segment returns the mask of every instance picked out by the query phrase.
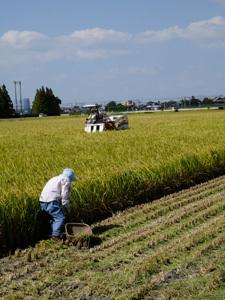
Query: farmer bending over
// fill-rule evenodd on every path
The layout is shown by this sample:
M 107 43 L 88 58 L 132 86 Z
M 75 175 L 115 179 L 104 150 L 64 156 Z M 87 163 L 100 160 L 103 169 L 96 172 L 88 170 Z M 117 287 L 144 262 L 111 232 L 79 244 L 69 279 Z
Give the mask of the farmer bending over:
M 51 239 L 55 240 L 59 240 L 62 233 L 62 229 L 64 225 L 65 218 L 63 208 L 68 209 L 69 205 L 69 199 L 71 192 L 71 188 L 72 182 L 76 180 L 76 177 L 72 169 L 64 169 L 63 173 L 50 179 L 47 183 L 43 189 L 39 200 L 41 207 L 42 211 L 46 212 L 50 218 L 51 228 L 52 230 Z

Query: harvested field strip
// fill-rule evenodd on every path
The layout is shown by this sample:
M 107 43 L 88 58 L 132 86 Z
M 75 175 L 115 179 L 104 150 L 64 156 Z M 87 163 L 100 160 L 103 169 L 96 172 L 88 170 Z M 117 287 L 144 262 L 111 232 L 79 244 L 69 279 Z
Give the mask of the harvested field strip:
M 178 276 L 172 280 L 168 280 L 166 279 L 168 272 L 164 274 L 164 280 L 156 284 L 157 293 L 155 295 L 155 299 L 157 294 L 161 299 L 171 299 L 172 295 L 175 296 L 175 292 L 178 299 L 180 295 L 186 296 L 190 296 L 190 287 L 192 290 L 192 295 L 194 291 L 193 286 L 193 282 L 198 282 L 198 289 L 201 286 L 202 292 L 199 293 L 203 295 L 211 290 L 212 287 L 219 287 L 225 279 L 224 271 L 225 263 L 225 238 L 224 234 L 225 233 L 221 234 L 208 245 L 209 246 L 204 248 L 197 254 L 202 253 L 207 254 L 203 256 L 201 255 L 195 255 L 189 263 L 187 262 L 179 268 L 178 272 L 182 274 L 183 280 Z M 198 280 L 204 282 L 203 287 L 199 284 Z M 211 299 L 224 299 L 215 297 Z M 205 297 L 206 300 L 210 298 Z M 216 269 L 215 266 L 219 266 Z
M 130 231 L 132 231 L 129 235 L 133 235 L 134 232 L 133 231 L 134 229 L 139 235 L 139 233 L 142 234 L 146 226 L 148 229 L 148 223 L 151 223 L 151 227 L 155 224 L 153 223 L 154 219 L 156 221 L 156 225 L 161 222 L 161 221 L 160 217 L 156 218 L 158 217 L 150 218 L 152 217 L 151 214 L 147 214 L 149 215 L 143 215 L 143 217 L 139 223 L 137 222 L 131 223 L 133 224 L 128 224 L 124 225 L 123 222 L 121 225 L 122 229 L 119 228 L 119 229 L 112 230 L 114 235 L 118 235 L 118 233 L 122 234 L 122 232 L 126 232 L 127 237 Z M 164 218 L 167 216 L 171 216 L 170 212 L 172 211 L 172 215 L 177 213 L 173 213 L 176 211 L 178 214 L 181 210 L 182 212 L 182 207 L 176 210 L 175 209 L 176 204 L 175 203 L 174 209 L 175 210 L 173 210 L 169 208 L 167 213 L 167 209 L 165 209 L 165 213 L 163 217 Z M 111 245 L 112 243 L 116 243 L 118 241 L 115 238 L 112 242 L 112 240 L 103 244 L 106 248 L 108 244 Z M 118 238 L 119 239 L 124 239 L 124 236 L 122 236 Z M 196 201 L 194 205 L 195 207 L 197 204 L 197 199 L 196 197 Z M 183 210 L 186 210 L 185 205 Z M 212 199 L 211 201 L 217 201 Z M 138 228 L 142 228 L 139 230 L 138 232 Z M 179 207 L 180 207 L 179 203 L 178 206 Z M 132 225 L 135 224 L 136 226 Z M 161 213 L 160 216 L 162 216 Z M 112 235 L 112 234 L 113 233 L 109 234 Z M 187 201 L 190 202 L 192 201 Z
M 108 299 L 169 299 L 169 295 L 174 299 L 179 299 L 182 294 L 188 299 L 198 299 L 197 295 L 207 295 L 209 291 L 205 286 L 209 285 L 216 292 L 223 288 L 223 280 L 225 272 L 225 257 L 224 253 L 225 245 L 225 194 L 224 177 L 206 184 L 166 197 L 152 203 L 135 207 L 138 213 L 129 209 L 127 219 L 126 212 L 121 213 L 121 223 L 119 214 L 109 219 L 93 225 L 92 227 L 104 230 L 98 234 L 104 241 L 101 245 L 89 250 L 79 250 L 75 247 L 62 244 L 56 244 L 50 241 L 43 241 L 34 248 L 18 251 L 12 257 L 6 257 L 0 261 L 0 299 L 8 300 L 15 299 Z M 197 284 L 201 287 L 198 291 Z
M 224 300 L 224 288 L 220 289 L 220 282 L 224 280 L 223 269 L 219 270 L 212 271 L 206 269 L 209 273 L 196 275 L 189 279 L 184 279 L 181 281 L 176 282 L 170 286 L 162 290 L 161 289 L 159 294 L 150 293 L 151 297 L 147 295 L 141 299 L 155 299 L 159 300 L 178 299 L 194 299 L 198 300 L 202 299 L 207 300 Z M 216 264 L 220 263 L 215 261 Z M 136 298 L 137 300 L 141 298 Z M 136 299 L 132 298 L 130 299 Z
M 192 213 L 196 213 L 199 210 L 204 209 L 208 206 L 212 205 L 214 201 L 215 202 L 220 201 L 224 198 L 225 195 L 224 192 L 219 194 L 219 193 L 208 198 L 204 198 L 196 201 L 187 206 L 181 207 L 176 210 L 170 211 L 161 218 L 159 217 L 155 219 L 155 223 L 150 220 L 150 224 L 148 224 L 149 220 L 147 219 L 144 225 L 138 229 L 133 230 L 129 234 L 129 226 L 126 230 L 127 234 L 124 234 L 119 237 L 106 242 L 102 245 L 96 248 L 96 252 L 100 249 L 105 249 L 114 245 L 118 245 L 118 247 L 123 247 L 127 241 L 131 240 L 133 242 L 137 239 L 139 240 L 146 235 L 151 234 L 149 233 L 154 232 L 155 228 L 159 230 L 164 226 L 167 226 L 182 219 L 182 216 L 187 216 Z M 112 249 L 109 250 L 112 251 Z
M 192 279 L 197 276 L 202 276 L 216 270 L 215 266 L 220 265 L 221 262 L 225 262 L 225 236 L 224 232 L 219 234 L 216 238 L 199 245 L 189 256 L 185 256 L 179 257 L 179 267 L 176 267 L 173 263 L 166 266 L 165 271 L 160 272 L 153 276 L 146 282 L 136 290 L 129 290 L 126 296 L 132 299 L 139 299 L 151 293 L 156 300 L 157 296 L 163 296 L 162 299 L 170 299 L 170 297 L 167 298 L 166 293 L 168 293 L 169 288 L 167 287 L 171 284 L 176 284 L 176 281 L 184 280 L 184 283 L 186 283 L 188 277 Z M 163 289 L 166 290 L 165 294 L 161 294 Z
M 164 262 L 168 257 L 175 258 L 179 256 L 181 252 L 188 250 L 188 251 L 192 248 L 208 239 L 215 237 L 220 229 L 224 227 L 225 221 L 225 213 L 222 214 L 202 224 L 195 229 L 190 232 L 188 232 L 181 237 L 176 238 L 163 247 L 159 247 L 156 252 L 151 258 L 147 257 L 146 260 L 142 260 L 142 266 L 139 265 L 139 269 L 137 272 L 137 276 L 145 277 L 145 275 L 151 272 L 155 273 L 152 269 L 152 262 L 156 261 L 159 262 L 159 261 Z M 145 271 L 143 273 L 143 265 Z
M 98 282 L 95 282 L 96 276 L 85 278 L 89 281 L 94 283 L 93 286 L 99 285 L 99 289 L 105 290 L 107 282 L 111 277 L 115 277 L 120 283 L 120 287 L 126 287 L 126 297 L 122 297 L 121 299 L 128 299 L 128 291 L 130 287 L 132 291 L 131 295 L 133 295 L 133 288 L 134 284 L 144 282 L 152 275 L 160 272 L 164 266 L 171 263 L 171 261 L 183 255 L 185 256 L 190 255 L 192 250 L 200 244 L 206 241 L 216 237 L 218 229 L 223 228 L 225 224 L 224 215 L 223 213 L 221 216 L 204 224 L 200 226 L 196 229 L 186 234 L 182 237 L 176 238 L 170 241 L 167 245 L 159 246 L 153 255 L 148 256 L 141 260 L 141 259 L 131 266 L 124 264 L 126 267 L 122 271 L 118 270 L 109 272 L 99 278 Z M 120 294 L 122 291 L 116 291 Z
M 144 245 L 142 241 L 141 243 L 134 245 L 128 249 L 123 249 L 123 251 L 117 252 L 114 257 L 110 257 L 110 255 L 103 260 L 95 256 L 95 259 L 98 259 L 99 261 L 99 267 L 97 262 L 95 265 L 95 272 L 98 271 L 104 272 L 108 271 L 109 272 L 118 270 L 121 272 L 124 267 L 132 269 L 137 265 L 141 264 L 143 258 L 148 256 L 152 254 L 158 246 L 162 245 L 162 243 L 166 243 L 176 235 L 176 237 L 182 232 L 176 232 L 174 228 L 166 234 L 157 236 L 159 240 L 150 239 L 146 241 Z M 82 268 L 82 266 L 79 266 L 79 273 L 83 270 L 85 274 L 85 269 Z M 84 266 L 87 268 L 87 265 Z M 90 267 L 91 269 L 91 262 Z
M 225 177 L 222 177 L 220 180 L 214 181 L 208 186 L 210 187 L 206 189 L 207 184 L 201 185 L 200 188 L 196 188 L 192 189 L 175 194 L 171 196 L 164 197 L 159 200 L 143 205 L 137 206 L 133 208 L 128 209 L 125 213 L 120 213 L 111 218 L 106 219 L 98 224 L 95 224 L 95 228 L 103 226 L 108 226 L 113 225 L 112 230 L 109 231 L 111 233 L 101 234 L 101 238 L 110 238 L 110 234 L 114 235 L 114 234 L 122 232 L 125 225 L 127 231 L 128 227 L 130 228 L 135 227 L 144 222 L 144 224 L 147 220 L 154 219 L 165 214 L 165 213 L 186 205 L 197 200 L 198 199 L 202 199 L 209 195 L 216 193 L 225 189 Z M 123 225 L 122 228 L 119 226 L 114 225 Z M 176 198 L 176 201 L 173 199 Z
M 132 260 L 138 261 L 138 256 L 142 259 L 150 253 L 159 246 L 167 242 L 172 238 L 177 237 L 181 235 L 188 230 L 204 222 L 205 220 L 213 217 L 225 209 L 225 203 L 220 203 L 213 206 L 203 210 L 203 212 L 197 214 L 191 217 L 188 216 L 187 220 L 181 218 L 173 220 L 173 222 L 166 222 L 166 224 L 169 224 L 169 228 L 167 225 L 160 229 L 152 230 L 148 231 L 145 235 L 140 235 L 138 238 L 130 240 L 125 244 L 116 249 L 110 247 L 110 251 L 114 254 L 115 250 L 117 255 L 108 263 L 108 251 L 103 255 L 101 254 L 95 257 L 102 260 L 101 261 L 102 264 L 104 258 L 105 260 L 104 264 L 106 269 L 114 268 L 114 264 L 117 266 L 122 263 L 118 263 L 123 257 L 128 261 L 126 262 L 132 263 Z M 132 248 L 130 247 L 132 242 Z M 180 224 L 181 220 L 183 222 Z

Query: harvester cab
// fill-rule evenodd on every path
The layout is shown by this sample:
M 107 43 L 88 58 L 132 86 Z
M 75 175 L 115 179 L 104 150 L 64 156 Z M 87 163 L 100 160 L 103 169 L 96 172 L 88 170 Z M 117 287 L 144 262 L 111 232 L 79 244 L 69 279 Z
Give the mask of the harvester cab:
M 90 109 L 90 113 L 85 123 L 85 129 L 84 127 L 85 132 L 89 133 L 98 132 L 102 132 L 108 130 L 121 130 L 128 129 L 128 119 L 127 115 L 107 115 L 107 113 L 103 111 L 100 111 L 98 105 L 85 105 L 84 108 L 86 108 Z

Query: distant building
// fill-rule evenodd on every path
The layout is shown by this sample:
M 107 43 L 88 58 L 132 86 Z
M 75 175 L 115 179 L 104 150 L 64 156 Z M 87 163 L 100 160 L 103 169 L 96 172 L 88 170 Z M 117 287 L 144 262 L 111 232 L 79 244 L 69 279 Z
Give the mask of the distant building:
M 156 102 L 150 101 L 148 103 L 147 101 L 146 108 L 148 110 L 160 110 L 161 109 L 161 105 L 160 102 Z
M 122 101 L 122 105 L 124 105 L 128 110 L 132 110 L 136 107 L 136 103 L 132 100 L 127 100 L 123 102 Z
M 23 113 L 26 114 L 30 114 L 31 113 L 30 100 L 29 98 L 24 98 L 23 101 Z

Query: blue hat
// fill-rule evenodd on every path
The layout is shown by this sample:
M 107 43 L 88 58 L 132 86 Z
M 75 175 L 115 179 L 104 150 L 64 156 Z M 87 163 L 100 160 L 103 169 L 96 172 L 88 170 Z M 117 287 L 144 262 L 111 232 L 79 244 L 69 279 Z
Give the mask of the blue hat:
M 76 177 L 73 169 L 71 169 L 67 168 L 63 170 L 63 175 L 67 176 L 71 182 L 76 180 Z

